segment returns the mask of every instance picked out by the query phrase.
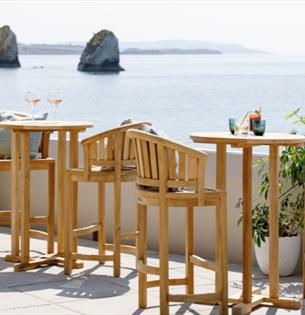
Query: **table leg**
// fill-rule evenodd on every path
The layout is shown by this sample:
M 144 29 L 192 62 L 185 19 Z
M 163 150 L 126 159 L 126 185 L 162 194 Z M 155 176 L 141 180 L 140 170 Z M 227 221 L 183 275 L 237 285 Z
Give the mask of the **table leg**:
M 227 179 L 226 181 L 227 165 L 227 159 L 226 144 L 217 144 L 216 155 L 216 188 L 222 190 L 226 191 Z M 215 281 L 216 283 L 216 292 L 220 292 L 221 290 L 222 285 L 221 284 L 221 280 L 218 273 L 216 273 Z M 218 246 L 216 246 L 216 260 L 220 262 L 220 255 Z M 216 240 L 218 236 L 220 235 L 216 235 Z
M 243 173 L 242 177 L 243 193 L 243 241 L 242 245 L 243 249 L 243 270 L 242 299 L 242 303 L 235 305 L 233 308 L 232 314 L 246 314 L 250 312 L 255 305 L 263 302 L 263 298 L 259 297 L 257 301 L 252 302 L 252 147 L 244 147 L 243 150 Z
M 58 208 L 57 206 L 58 216 L 57 220 L 58 222 L 57 228 L 58 242 L 58 254 L 62 256 L 64 253 L 64 237 L 65 215 L 64 211 L 65 203 L 65 181 L 66 159 L 66 131 L 59 131 L 58 134 L 57 158 L 57 189 L 58 197 L 57 195 Z
M 5 257 L 5 261 L 16 262 L 20 260 L 18 258 L 20 254 L 19 244 L 20 232 L 20 210 L 18 201 L 19 191 L 19 157 L 20 147 L 19 136 L 17 132 L 12 131 L 11 134 L 11 191 L 10 195 L 11 205 L 11 253 Z
M 20 169 L 21 173 L 20 184 L 20 197 L 21 201 L 20 204 L 21 218 L 20 222 L 21 228 L 21 263 L 26 265 L 29 261 L 29 257 L 30 251 L 29 247 L 30 243 L 30 237 L 29 233 L 30 227 L 30 160 L 29 137 L 29 132 L 23 132 L 20 134 L 21 140 L 21 165 Z
M 243 303 L 252 303 L 252 147 L 247 148 L 243 148 Z
M 226 178 L 227 166 L 226 144 L 217 144 L 216 161 L 216 187 L 217 189 L 226 190 L 227 182 Z
M 70 168 L 77 168 L 78 166 L 78 132 L 76 131 L 71 131 L 70 134 Z M 77 228 L 78 224 L 78 183 L 77 181 L 73 181 L 70 183 L 71 187 L 72 196 L 74 196 L 74 197 L 71 201 L 71 207 L 73 215 L 73 229 Z M 77 252 L 77 237 L 73 237 L 73 252 Z
M 279 294 L 279 220 L 279 166 L 279 151 L 278 146 L 270 146 L 269 161 L 270 165 L 269 166 L 270 170 L 269 189 L 269 241 L 269 292 L 270 298 L 278 298 Z

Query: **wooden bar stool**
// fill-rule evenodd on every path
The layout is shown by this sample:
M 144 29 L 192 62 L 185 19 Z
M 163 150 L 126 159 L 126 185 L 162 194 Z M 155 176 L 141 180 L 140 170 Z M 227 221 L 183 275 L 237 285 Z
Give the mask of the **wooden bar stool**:
M 139 273 L 139 308 L 145 308 L 147 304 L 147 289 L 153 287 L 160 287 L 160 314 L 165 315 L 169 314 L 169 302 L 188 302 L 195 303 L 220 304 L 220 314 L 227 314 L 228 310 L 227 275 L 227 227 L 226 204 L 226 192 L 218 190 L 206 190 L 204 184 L 205 165 L 207 158 L 206 154 L 160 137 L 138 130 L 130 130 L 126 133 L 133 141 L 136 151 L 137 173 L 137 190 L 138 206 L 137 221 L 138 227 L 137 250 L 137 269 Z M 168 207 L 186 207 L 186 278 L 174 279 L 169 279 L 168 246 L 169 242 L 168 235 Z M 203 206 L 216 206 L 216 263 L 209 262 L 194 254 L 194 208 Z M 159 207 L 160 234 L 159 239 L 159 268 L 147 265 L 146 243 L 147 237 L 147 206 L 155 206 Z M 216 277 L 216 287 L 215 292 L 202 294 L 194 294 L 194 265 L 215 271 Z M 169 285 L 186 285 L 186 294 L 173 295 L 169 293 Z M 159 280 L 147 281 L 147 274 L 159 275 Z
M 107 261 L 113 261 L 114 267 L 114 276 L 120 277 L 120 257 L 121 252 L 136 253 L 135 246 L 125 245 L 120 244 L 122 240 L 136 239 L 136 232 L 121 233 L 121 182 L 134 182 L 136 177 L 135 154 L 131 140 L 126 137 L 127 130 L 131 128 L 138 129 L 144 124 L 151 124 L 148 122 L 137 122 L 124 125 L 92 136 L 85 139 L 81 142 L 84 153 L 84 168 L 72 169 L 67 171 L 67 193 L 65 239 L 65 274 L 71 274 L 73 266 L 73 261 L 77 259 L 88 260 L 96 260 L 100 263 Z M 77 210 L 75 206 L 73 191 L 71 188 L 73 182 L 94 182 L 98 183 L 98 223 L 90 226 L 79 228 L 77 226 Z M 114 211 L 113 244 L 105 244 L 105 183 L 114 183 Z M 98 233 L 98 255 L 86 255 L 77 252 L 77 237 L 89 234 L 94 232 Z M 113 251 L 112 255 L 105 255 L 106 250 Z
M 30 224 L 42 224 L 47 226 L 47 232 L 32 228 L 29 230 L 30 236 L 42 239 L 47 240 L 47 253 L 49 254 L 54 253 L 54 213 L 55 191 L 54 187 L 55 185 L 55 160 L 49 157 L 49 144 L 50 132 L 43 132 L 42 134 L 39 152 L 41 156 L 38 158 L 30 160 L 30 167 L 31 171 L 40 170 L 46 170 L 48 175 L 48 208 L 47 215 L 31 216 L 30 219 Z M 5 226 L 11 226 L 11 210 L 0 210 L 0 225 Z M 11 159 L 0 159 L 0 172 L 7 172 L 11 170 Z M 15 262 L 19 261 L 17 258 L 7 254 L 6 259 L 8 261 Z M 14 115 L 22 117 L 29 117 L 26 113 L 14 113 Z M 19 253 L 19 242 L 11 246 Z

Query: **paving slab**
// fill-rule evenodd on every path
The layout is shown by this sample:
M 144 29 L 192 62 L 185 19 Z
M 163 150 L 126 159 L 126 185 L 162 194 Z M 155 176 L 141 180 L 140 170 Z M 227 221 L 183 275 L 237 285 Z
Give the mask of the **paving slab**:
M 45 302 L 40 299 L 37 298 L 27 294 L 24 294 L 15 290 L 8 288 L 0 289 L 0 312 L 1 314 L 5 314 L 6 310 L 26 307 L 46 304 Z
M 6 310 L 2 313 L 0 314 L 4 315 L 8 315 L 13 314 L 17 315 L 21 314 L 26 315 L 38 314 L 45 315 L 69 314 L 81 314 L 81 313 L 74 311 L 71 310 L 61 306 L 49 304 L 46 305 L 26 307 L 13 309 Z

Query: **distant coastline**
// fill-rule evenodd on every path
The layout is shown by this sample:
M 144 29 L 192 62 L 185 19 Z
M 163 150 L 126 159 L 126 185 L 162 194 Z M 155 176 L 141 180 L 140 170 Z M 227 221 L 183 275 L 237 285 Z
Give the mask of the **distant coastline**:
M 219 43 L 202 41 L 180 40 L 161 40 L 163 41 L 149 42 L 120 42 L 120 53 L 123 55 L 167 55 L 171 54 L 178 55 L 190 55 L 194 54 L 211 55 L 217 55 L 231 53 L 245 54 L 258 53 L 267 53 L 267 52 L 255 49 L 248 48 L 239 44 Z M 73 42 L 69 43 L 49 44 L 27 44 L 19 43 L 18 47 L 20 55 L 80 55 L 85 47 L 85 43 L 79 42 Z
M 205 54 L 203 55 L 209 54 L 216 55 L 222 54 L 222 52 L 218 50 L 204 49 L 152 49 L 146 49 L 131 48 L 121 51 L 122 56 L 123 55 L 164 55 L 169 54 L 174 55 L 178 55 L 197 54 L 195 55 L 201 54 Z
M 85 47 L 77 45 L 61 45 L 35 44 L 29 45 L 19 44 L 19 54 L 22 55 L 80 55 Z M 223 53 L 219 50 L 205 49 L 178 49 L 174 48 L 170 49 L 147 49 L 129 48 L 120 51 L 120 55 L 169 55 L 167 54 L 176 55 L 188 55 L 193 54 L 200 55 L 198 54 L 211 55 L 219 55 Z

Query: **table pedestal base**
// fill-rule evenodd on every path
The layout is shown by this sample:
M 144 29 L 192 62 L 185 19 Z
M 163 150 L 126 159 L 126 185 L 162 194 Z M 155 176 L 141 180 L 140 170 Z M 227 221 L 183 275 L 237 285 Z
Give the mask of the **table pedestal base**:
M 250 303 L 244 303 L 240 300 L 238 304 L 234 305 L 232 309 L 232 315 L 241 315 L 248 314 L 255 308 L 259 306 L 264 306 L 289 309 L 296 310 L 297 310 L 301 308 L 301 302 L 299 299 L 293 298 L 273 298 L 267 297 L 260 295 L 253 295 L 252 298 L 252 302 Z M 237 301 L 233 299 L 229 299 L 230 303 L 231 301 L 235 304 Z
M 21 261 L 21 257 L 20 256 L 16 256 L 11 254 L 9 254 L 5 256 L 5 261 L 13 263 L 17 263 Z
M 64 258 L 59 254 L 52 254 L 48 255 L 44 255 L 36 258 L 30 258 L 28 262 L 21 262 L 21 257 L 19 256 L 7 255 L 4 259 L 9 262 L 15 263 L 14 270 L 15 271 L 22 271 L 31 270 L 40 267 L 46 266 L 55 265 L 63 267 L 64 265 Z M 75 269 L 79 269 L 83 268 L 83 262 L 78 261 L 74 261 L 73 264 L 73 268 Z

